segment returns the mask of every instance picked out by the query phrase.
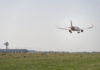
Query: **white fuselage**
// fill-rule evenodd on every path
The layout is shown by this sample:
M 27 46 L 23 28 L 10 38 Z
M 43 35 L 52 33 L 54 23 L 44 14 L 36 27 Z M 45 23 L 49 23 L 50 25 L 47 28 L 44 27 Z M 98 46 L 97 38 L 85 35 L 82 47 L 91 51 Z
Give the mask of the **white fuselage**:
M 80 31 L 81 29 L 80 28 L 76 26 L 72 26 L 71 29 L 73 31 Z

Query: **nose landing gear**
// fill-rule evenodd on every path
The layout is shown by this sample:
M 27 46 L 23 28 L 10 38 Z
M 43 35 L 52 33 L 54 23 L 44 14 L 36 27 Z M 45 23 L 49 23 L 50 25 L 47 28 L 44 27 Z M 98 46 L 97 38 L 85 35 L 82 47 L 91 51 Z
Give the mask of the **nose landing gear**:
M 81 33 L 79 32 L 78 32 L 76 33 Z

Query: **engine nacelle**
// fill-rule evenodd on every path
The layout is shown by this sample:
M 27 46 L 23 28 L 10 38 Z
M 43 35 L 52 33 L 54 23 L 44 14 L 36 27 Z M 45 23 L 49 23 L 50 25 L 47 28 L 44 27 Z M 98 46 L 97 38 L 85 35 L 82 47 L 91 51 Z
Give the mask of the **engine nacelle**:
M 73 31 L 69 30 L 70 33 L 73 33 L 71 32 Z
M 81 28 L 81 32 L 84 32 L 83 28 L 82 30 Z

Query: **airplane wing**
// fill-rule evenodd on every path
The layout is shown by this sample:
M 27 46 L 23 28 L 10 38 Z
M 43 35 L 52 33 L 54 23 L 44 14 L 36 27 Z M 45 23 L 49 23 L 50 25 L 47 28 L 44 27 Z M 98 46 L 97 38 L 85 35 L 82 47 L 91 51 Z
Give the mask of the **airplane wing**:
M 70 30 L 71 29 L 67 28 L 58 27 L 58 29 L 66 30 Z
M 83 29 L 91 29 L 95 26 L 92 25 L 90 26 L 89 26 Z
M 95 26 L 91 25 L 91 26 L 87 28 L 90 29 L 91 29 Z

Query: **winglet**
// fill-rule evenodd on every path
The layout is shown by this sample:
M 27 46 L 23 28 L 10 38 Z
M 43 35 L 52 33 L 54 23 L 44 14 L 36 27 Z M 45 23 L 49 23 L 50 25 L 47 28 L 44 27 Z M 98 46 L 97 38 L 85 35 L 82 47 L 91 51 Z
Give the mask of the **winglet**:
M 94 27 L 93 23 L 90 27 L 87 28 L 90 29 Z

